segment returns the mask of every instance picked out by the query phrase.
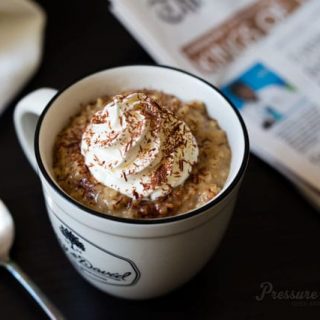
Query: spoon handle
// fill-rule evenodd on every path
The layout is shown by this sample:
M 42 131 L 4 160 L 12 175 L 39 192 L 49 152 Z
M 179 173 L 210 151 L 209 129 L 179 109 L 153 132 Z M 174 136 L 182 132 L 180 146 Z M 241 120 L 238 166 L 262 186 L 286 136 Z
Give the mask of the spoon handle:
M 51 320 L 61 320 L 65 319 L 60 312 L 49 300 L 45 295 L 38 287 L 29 277 L 16 263 L 10 260 L 3 264 L 6 268 L 20 283 L 29 293 L 40 306 Z

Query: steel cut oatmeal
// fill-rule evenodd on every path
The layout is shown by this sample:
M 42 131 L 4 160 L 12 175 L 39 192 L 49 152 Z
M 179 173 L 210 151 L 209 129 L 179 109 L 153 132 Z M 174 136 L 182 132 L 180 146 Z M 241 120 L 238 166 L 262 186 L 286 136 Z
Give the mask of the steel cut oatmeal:
M 157 218 L 181 214 L 202 206 L 217 195 L 222 188 L 229 173 L 231 152 L 225 132 L 220 128 L 216 120 L 210 118 L 203 103 L 199 101 L 184 102 L 172 95 L 163 92 L 144 90 L 125 92 L 115 96 L 100 97 L 95 101 L 81 107 L 79 113 L 75 115 L 57 137 L 54 150 L 54 172 L 56 180 L 62 189 L 72 197 L 86 206 L 103 213 L 128 218 Z

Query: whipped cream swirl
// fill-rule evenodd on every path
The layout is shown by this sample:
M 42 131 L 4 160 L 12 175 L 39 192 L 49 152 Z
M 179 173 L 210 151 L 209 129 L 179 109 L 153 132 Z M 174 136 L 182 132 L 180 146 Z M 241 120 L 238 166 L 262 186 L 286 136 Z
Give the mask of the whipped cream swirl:
M 154 200 L 169 193 L 175 187 L 182 184 L 187 178 L 192 170 L 192 166 L 197 160 L 199 151 L 195 139 L 187 125 L 182 121 L 178 119 L 170 112 L 143 93 L 133 93 L 126 96 L 120 95 L 115 96 L 112 101 L 101 110 L 95 113 L 83 134 L 81 145 L 81 152 L 84 157 L 86 166 L 97 181 L 134 199 L 149 199 Z

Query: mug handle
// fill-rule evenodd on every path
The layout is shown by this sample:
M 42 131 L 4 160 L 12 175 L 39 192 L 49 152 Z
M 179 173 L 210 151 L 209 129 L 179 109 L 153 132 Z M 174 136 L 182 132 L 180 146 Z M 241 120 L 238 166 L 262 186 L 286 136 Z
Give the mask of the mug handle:
M 37 171 L 37 165 L 35 156 L 34 151 L 34 137 L 37 123 L 40 115 L 49 102 L 56 94 L 57 90 L 49 88 L 41 88 L 30 93 L 21 99 L 17 104 L 14 113 L 14 124 L 17 136 L 21 146 L 27 158 L 35 171 Z

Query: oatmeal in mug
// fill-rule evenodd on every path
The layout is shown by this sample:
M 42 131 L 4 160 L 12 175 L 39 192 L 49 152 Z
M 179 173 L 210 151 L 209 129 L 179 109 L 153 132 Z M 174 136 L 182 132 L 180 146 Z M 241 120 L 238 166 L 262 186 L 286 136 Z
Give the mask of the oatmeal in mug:
M 68 124 L 57 137 L 54 150 L 54 173 L 57 181 L 63 190 L 75 199 L 88 207 L 100 212 L 126 218 L 159 218 L 184 213 L 202 206 L 216 196 L 223 187 L 229 173 L 231 158 L 231 152 L 227 137 L 215 119 L 209 117 L 204 103 L 197 101 L 185 102 L 172 95 L 162 92 L 143 89 L 99 98 L 93 102 L 81 107 L 80 112 L 71 119 Z

